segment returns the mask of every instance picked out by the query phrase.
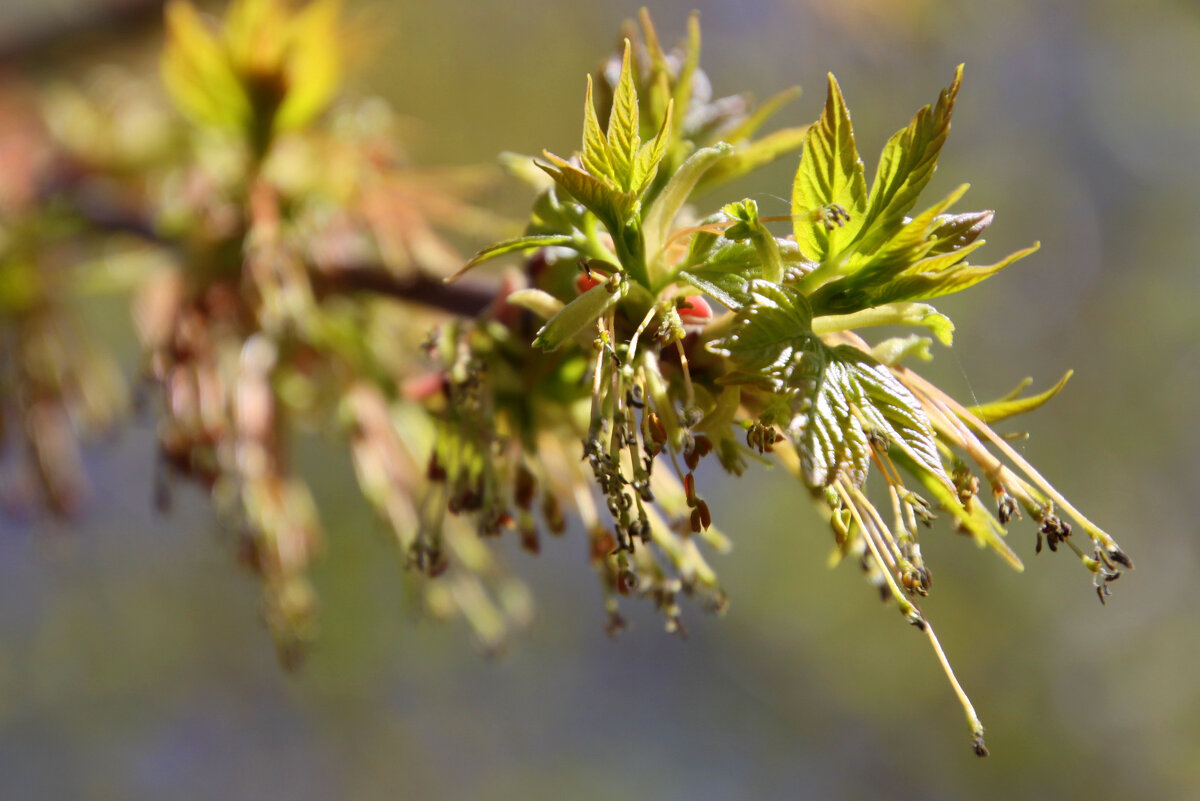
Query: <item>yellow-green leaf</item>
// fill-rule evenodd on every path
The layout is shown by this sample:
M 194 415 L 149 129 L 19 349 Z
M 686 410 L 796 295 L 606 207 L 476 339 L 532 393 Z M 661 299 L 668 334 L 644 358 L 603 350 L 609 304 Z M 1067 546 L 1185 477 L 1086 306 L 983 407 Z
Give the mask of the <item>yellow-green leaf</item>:
M 245 129 L 252 115 L 250 102 L 223 46 L 192 5 L 182 0 L 173 0 L 167 5 L 165 16 L 167 37 L 161 67 L 164 82 L 177 107 L 195 122 L 227 129 Z
M 595 110 L 593 95 L 593 84 L 591 76 L 588 75 L 585 102 L 583 144 L 580 156 L 583 167 L 590 174 L 601 179 L 616 180 L 616 175 L 610 158 L 607 140 L 600 126 Z
M 512 252 L 525 251 L 545 247 L 564 245 L 571 245 L 574 241 L 574 237 L 569 235 L 528 235 L 505 240 L 494 244 L 478 252 L 457 272 L 445 279 L 447 283 L 454 281 L 476 266 L 489 260 Z
M 950 120 L 961 82 L 963 66 L 958 66 L 952 84 L 942 91 L 935 106 L 927 105 L 918 111 L 909 125 L 892 136 L 884 148 L 872 185 L 857 248 L 858 252 L 869 252 L 881 245 L 903 224 L 903 220 L 934 173 L 937 160 L 950 128 Z
M 608 284 L 613 278 L 609 282 L 598 284 L 577 297 L 564 307 L 540 329 L 533 343 L 534 346 L 547 351 L 553 351 L 595 322 L 600 316 L 620 300 L 622 293 Z
M 638 100 L 631 61 L 632 44 L 626 38 L 620 76 L 614 93 L 612 109 L 609 116 L 607 134 L 607 148 L 615 179 L 623 190 L 629 191 L 633 189 L 635 161 L 640 145 Z
M 867 193 L 863 165 L 857 151 L 850 116 L 836 79 L 830 74 L 826 105 L 818 122 L 809 129 L 805 138 L 802 156 L 793 186 L 792 203 L 796 239 L 805 255 L 814 260 L 822 261 L 836 254 L 853 239 L 861 224 L 867 201 Z M 827 224 L 824 219 L 811 219 L 812 211 L 837 204 L 849 214 L 850 219 L 842 224 Z
M 983 422 L 989 424 L 1037 409 L 1046 403 L 1060 392 L 1073 374 L 1073 370 L 1068 370 L 1056 384 L 1046 391 L 1039 394 L 1023 398 L 1016 398 L 1014 394 L 1019 394 L 1021 389 L 1031 383 L 1030 379 L 1025 380 L 1015 393 L 1000 401 L 968 407 L 968 411 Z
M 670 140 L 670 130 L 673 118 L 674 100 L 668 102 L 663 122 L 653 140 L 641 146 L 635 156 L 629 183 L 629 191 L 641 197 L 656 175 L 658 167 L 666 154 Z
M 288 85 L 286 96 L 275 117 L 274 128 L 279 131 L 301 128 L 325 110 L 336 93 L 342 77 L 343 57 L 341 42 L 342 32 L 338 24 L 343 0 L 314 0 L 297 13 L 288 23 L 288 48 L 285 67 Z

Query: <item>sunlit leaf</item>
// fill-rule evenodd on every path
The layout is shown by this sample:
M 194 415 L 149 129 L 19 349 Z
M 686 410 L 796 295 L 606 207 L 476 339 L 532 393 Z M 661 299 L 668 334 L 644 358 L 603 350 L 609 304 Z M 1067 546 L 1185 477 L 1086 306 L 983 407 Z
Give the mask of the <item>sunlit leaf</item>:
M 695 271 L 681 271 L 678 278 L 698 288 L 731 310 L 737 310 L 750 301 L 749 280 L 736 273 L 711 270 L 699 270 Z
M 795 415 L 787 429 L 799 447 L 804 478 L 811 487 L 826 487 L 840 477 L 859 485 L 864 481 L 870 461 L 872 437 L 902 451 L 920 469 L 950 485 L 938 453 L 933 430 L 918 400 L 886 368 L 858 349 L 848 346 L 833 348 L 821 346 L 821 357 L 812 361 L 821 370 L 796 386 L 800 394 L 795 403 Z
M 1073 374 L 1069 369 L 1056 384 L 1044 392 L 1024 398 L 1009 397 L 995 402 L 968 407 L 968 411 L 983 422 L 989 424 L 1037 409 L 1043 405 L 1059 393 Z M 1027 380 L 1024 385 L 1031 383 Z M 1018 394 L 1021 387 L 1017 389 Z
M 988 278 L 1017 261 L 1037 251 L 1041 247 L 1039 242 L 1029 247 L 1015 252 L 994 265 L 980 266 L 961 264 L 937 273 L 908 273 L 889 283 L 881 292 L 882 299 L 886 302 L 905 300 L 925 300 L 961 291 Z
M 624 49 L 620 76 L 614 92 L 612 108 L 609 116 L 606 140 L 609 159 L 612 166 L 615 180 L 627 191 L 631 190 L 634 176 L 634 164 L 641 141 L 639 131 L 639 113 L 637 92 L 635 87 L 631 57 L 632 45 L 627 38 L 624 43 Z
M 553 154 L 545 153 L 545 157 L 551 164 L 538 162 L 538 166 L 548 173 L 555 181 L 557 185 L 608 225 L 619 228 L 621 223 L 628 219 L 637 201 L 636 195 L 621 192 L 610 185 Z
M 668 103 L 663 122 L 653 140 L 641 146 L 636 155 L 629 184 L 631 193 L 641 196 L 656 176 L 658 167 L 666 154 L 670 139 L 670 127 L 673 115 L 673 101 Z
M 165 13 L 167 40 L 162 59 L 161 68 L 164 82 L 172 98 L 181 111 L 198 123 L 229 129 L 244 129 L 252 116 L 250 103 L 222 44 L 189 2 L 173 0 L 167 5 Z
M 288 81 L 287 92 L 273 123 L 277 131 L 301 128 L 326 109 L 336 93 L 342 78 L 343 63 L 342 34 L 338 22 L 341 14 L 342 0 L 314 0 L 299 11 L 288 23 L 288 47 L 286 71 Z
M 797 383 L 797 374 L 812 371 L 808 356 L 819 352 L 819 344 L 811 330 L 812 316 L 805 297 L 793 287 L 756 279 L 749 283 L 750 302 L 738 311 L 728 334 L 711 342 L 708 347 L 712 352 L 729 357 L 739 370 L 763 375 L 781 390 Z
M 593 97 L 593 84 L 591 76 L 588 75 L 585 101 L 583 145 L 580 155 L 582 165 L 587 172 L 598 178 L 606 178 L 615 182 L 616 174 L 610 158 L 607 140 L 601 128 L 596 114 Z
M 540 329 L 533 343 L 534 346 L 547 351 L 553 351 L 595 322 L 601 315 L 616 304 L 621 298 L 621 292 L 605 283 L 601 283 L 578 296 L 563 308 Z
M 539 234 L 517 237 L 496 243 L 478 252 L 458 271 L 445 280 L 451 283 L 476 266 L 494 258 L 513 252 L 522 252 L 539 248 L 572 244 L 575 238 L 570 235 L 543 235 Z
M 856 147 L 850 116 L 836 79 L 830 73 L 826 105 L 818 122 L 810 127 L 805 137 L 802 156 L 793 186 L 792 203 L 796 239 L 802 251 L 812 259 L 820 261 L 836 254 L 853 239 L 861 223 L 867 200 L 864 168 Z M 823 220 L 810 220 L 811 212 L 833 204 L 848 212 L 850 219 L 841 225 L 829 225 Z
M 926 106 L 919 110 L 908 126 L 895 134 L 885 146 L 873 181 L 857 247 L 858 252 L 869 252 L 883 244 L 903 223 L 904 217 L 915 204 L 920 194 L 934 173 L 937 160 L 950 128 L 950 120 L 961 82 L 963 67 L 959 64 L 952 84 L 942 91 L 935 106 Z

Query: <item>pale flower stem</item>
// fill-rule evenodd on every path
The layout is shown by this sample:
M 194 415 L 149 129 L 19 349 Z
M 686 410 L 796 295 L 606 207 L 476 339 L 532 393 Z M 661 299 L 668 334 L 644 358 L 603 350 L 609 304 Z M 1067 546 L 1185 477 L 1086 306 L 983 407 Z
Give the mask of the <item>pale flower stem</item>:
M 987 438 L 1008 458 L 1023 471 L 1052 499 L 1064 510 L 1080 523 L 1092 539 L 1101 543 L 1106 550 L 1118 550 L 1117 544 L 1109 535 L 1086 517 L 1053 487 L 1034 467 L 1021 457 L 1019 453 L 968 410 L 915 373 L 905 371 L 929 396 L 938 398 L 973 429 Z
M 833 486 L 850 512 L 864 535 L 864 539 L 883 573 L 892 594 L 899 606 L 901 612 L 910 622 L 923 621 L 923 617 L 920 612 L 905 595 L 897 584 L 889 566 L 895 564 L 890 561 L 890 553 L 886 559 L 874 537 L 874 529 L 868 526 L 861 514 L 851 494 L 847 489 L 843 482 L 839 480 Z
M 983 740 L 984 728 L 969 698 L 958 680 L 930 623 L 915 605 L 910 602 L 896 583 L 892 573 L 885 568 L 889 563 L 882 555 L 879 547 L 872 536 L 866 522 L 853 502 L 851 492 L 839 481 L 833 485 L 846 504 L 855 520 L 866 535 L 864 539 L 883 571 L 892 594 L 906 618 L 924 630 L 944 671 L 963 709 L 973 736 L 973 746 L 977 755 L 982 756 L 988 755 Z
M 626 353 L 626 363 L 632 366 L 635 360 L 640 337 L 652 321 L 655 315 L 658 310 L 656 306 L 652 306 L 641 322 L 631 338 Z
M 903 558 L 892 534 L 874 506 L 859 489 L 850 485 L 849 490 L 862 509 L 866 509 L 875 529 L 876 535 L 882 544 L 886 546 L 885 552 L 889 560 L 888 565 L 893 571 L 898 571 L 900 562 Z
M 955 674 L 931 624 L 926 619 L 925 624 L 925 632 L 944 671 L 950 683 L 962 706 L 973 735 L 973 746 L 977 755 L 986 756 L 988 752 L 984 744 L 984 728 L 968 696 L 962 687 Z
M 689 366 L 685 351 L 681 340 L 676 340 L 675 344 L 680 358 L 686 393 L 686 402 L 687 408 L 693 407 L 695 403 L 695 397 L 694 388 L 691 379 Z

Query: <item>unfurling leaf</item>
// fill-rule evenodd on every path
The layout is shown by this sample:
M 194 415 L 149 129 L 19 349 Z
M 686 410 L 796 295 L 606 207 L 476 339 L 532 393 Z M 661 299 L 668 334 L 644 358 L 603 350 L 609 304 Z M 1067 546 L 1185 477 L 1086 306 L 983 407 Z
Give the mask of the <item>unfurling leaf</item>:
M 809 129 L 804 141 L 803 152 L 793 186 L 792 203 L 796 240 L 804 254 L 813 260 L 822 261 L 840 252 L 845 245 L 852 241 L 860 226 L 867 202 L 867 193 L 863 164 L 858 154 L 849 112 L 836 79 L 830 73 L 826 105 L 818 122 Z M 814 212 L 835 204 L 849 214 L 849 219 L 830 222 L 820 215 L 813 219 Z
M 792 287 L 755 279 L 749 283 L 750 302 L 737 313 L 729 334 L 710 343 L 709 348 L 712 352 L 730 357 L 737 368 L 745 373 L 760 375 L 780 390 L 796 386 L 803 375 L 814 373 L 811 356 L 820 354 L 820 344 L 811 331 L 812 317 L 806 300 L 800 292 Z
M 887 240 L 903 223 L 904 217 L 913 206 L 935 171 L 937 159 L 950 128 L 950 121 L 961 82 L 963 66 L 959 65 L 951 85 L 942 91 L 935 107 L 926 106 L 919 110 L 907 127 L 897 132 L 885 145 L 873 182 L 856 250 L 860 252 L 870 252 Z
M 505 240 L 494 244 L 478 252 L 457 272 L 445 279 L 447 283 L 454 281 L 476 266 L 494 258 L 513 252 L 522 252 L 539 248 L 573 244 L 574 237 L 570 235 L 528 235 Z
M 821 345 L 819 357 L 812 360 L 821 370 L 803 386 L 797 386 L 798 396 L 793 402 L 795 414 L 787 429 L 799 447 L 804 478 L 811 487 L 825 487 L 842 477 L 859 486 L 866 478 L 873 440 L 886 449 L 894 448 L 905 454 L 917 469 L 952 487 L 941 463 L 931 426 L 918 400 L 888 369 L 857 348 L 842 346 L 832 349 Z
M 563 308 L 540 329 L 533 343 L 535 347 L 548 351 L 553 351 L 597 320 L 604 312 L 616 305 L 623 295 L 619 287 L 609 286 L 613 278 L 607 282 L 598 284 L 577 297 Z
M 1058 382 L 1048 390 L 1039 394 L 1023 398 L 1016 397 L 1024 386 L 1032 381 L 1025 381 L 1017 391 L 1004 399 L 995 402 L 968 407 L 968 411 L 983 422 L 989 424 L 1037 409 L 1046 403 L 1061 391 L 1073 374 L 1073 370 L 1068 370 Z

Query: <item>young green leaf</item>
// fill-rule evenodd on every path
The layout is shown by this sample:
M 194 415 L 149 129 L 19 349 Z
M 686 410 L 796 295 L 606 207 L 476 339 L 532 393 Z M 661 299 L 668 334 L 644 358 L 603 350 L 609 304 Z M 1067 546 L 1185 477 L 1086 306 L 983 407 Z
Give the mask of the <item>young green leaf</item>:
M 673 101 L 669 101 L 665 112 L 664 119 L 654 139 L 642 145 L 635 154 L 629 185 L 630 191 L 637 196 L 642 196 L 655 178 L 659 165 L 665 157 L 670 141 L 670 128 L 674 112 Z
M 729 333 L 709 343 L 708 347 L 711 352 L 729 357 L 739 370 L 762 375 L 780 391 L 797 384 L 799 375 L 812 371 L 808 356 L 819 352 L 819 343 L 811 331 L 812 315 L 805 297 L 793 287 L 756 279 L 749 283 L 750 302 L 737 313 Z
M 537 348 L 548 351 L 553 351 L 597 320 L 602 314 L 615 305 L 621 298 L 623 294 L 618 287 L 611 287 L 607 282 L 596 285 L 577 297 L 564 307 L 539 330 L 533 344 Z
M 736 273 L 711 270 L 703 270 L 689 271 L 685 270 L 678 273 L 679 279 L 688 283 L 704 292 L 728 308 L 735 311 L 750 302 L 749 281 Z
M 587 79 L 585 99 L 583 145 L 580 154 L 581 163 L 586 171 L 597 178 L 615 181 L 617 173 L 610 157 L 608 141 L 600 126 L 595 109 L 593 95 L 593 82 L 590 74 Z
M 1024 398 L 1011 397 L 995 402 L 968 407 L 968 411 L 983 422 L 989 424 L 1037 409 L 1047 402 L 1060 392 L 1073 374 L 1073 370 L 1068 370 L 1054 386 L 1042 393 Z
M 699 181 L 710 170 L 733 152 L 734 148 L 726 143 L 719 143 L 715 146 L 701 149 L 693 154 L 678 168 L 647 210 L 642 228 L 646 244 L 646 251 L 652 259 L 657 255 L 666 239 L 673 221 Z
M 796 387 L 799 395 L 794 403 L 795 414 L 787 430 L 800 449 L 804 478 L 810 487 L 824 487 L 843 477 L 859 486 L 865 481 L 874 437 L 903 452 L 919 468 L 952 487 L 942 465 L 931 426 L 917 398 L 894 377 L 888 369 L 858 349 L 850 346 L 831 348 L 821 345 L 821 357 L 812 361 L 821 367 L 819 373 Z
M 539 248 L 572 244 L 575 240 L 573 236 L 564 234 L 546 235 L 537 234 L 513 238 L 496 243 L 478 252 L 457 272 L 445 279 L 447 283 L 453 282 L 475 267 L 491 259 L 513 252 L 522 252 Z
M 933 333 L 942 344 L 948 346 L 952 345 L 954 326 L 952 321 L 929 304 L 905 302 L 899 302 L 875 306 L 849 314 L 839 315 L 819 315 L 814 318 L 813 325 L 814 333 L 823 334 L 882 325 L 912 325 L 925 327 Z
M 818 122 L 809 129 L 804 141 L 803 152 L 793 186 L 792 205 L 796 239 L 802 251 L 812 260 L 823 261 L 840 252 L 845 245 L 852 241 L 860 226 L 867 202 L 867 192 L 863 165 L 856 147 L 850 116 L 836 79 L 830 74 L 826 105 Z M 821 219 L 811 220 L 812 212 L 835 204 L 849 214 L 849 220 L 840 225 Z
M 613 170 L 613 176 L 626 192 L 631 189 L 635 160 L 640 146 L 638 97 L 634 82 L 633 69 L 631 63 L 632 44 L 627 38 L 624 43 L 624 49 L 621 72 L 615 92 L 607 130 L 607 150 Z
M 637 196 L 622 192 L 615 187 L 547 151 L 543 156 L 551 163 L 538 162 L 538 166 L 550 175 L 558 186 L 594 214 L 611 229 L 619 230 L 630 217 L 637 202 Z
M 858 243 L 854 246 L 858 252 L 870 252 L 883 244 L 903 223 L 904 217 L 915 204 L 920 194 L 934 173 L 937 160 L 950 128 L 950 121 L 961 82 L 963 66 L 959 64 L 951 85 L 942 91 L 934 108 L 928 105 L 918 111 L 909 125 L 892 136 L 884 148 L 872 185 Z
M 919 272 L 924 262 L 919 262 L 902 276 L 883 287 L 878 296 L 881 303 L 906 300 L 925 300 L 961 291 L 984 280 L 1017 261 L 1037 251 L 1041 243 L 1035 243 L 1030 247 L 1017 251 L 993 265 L 975 266 L 968 264 L 959 264 L 939 272 Z

